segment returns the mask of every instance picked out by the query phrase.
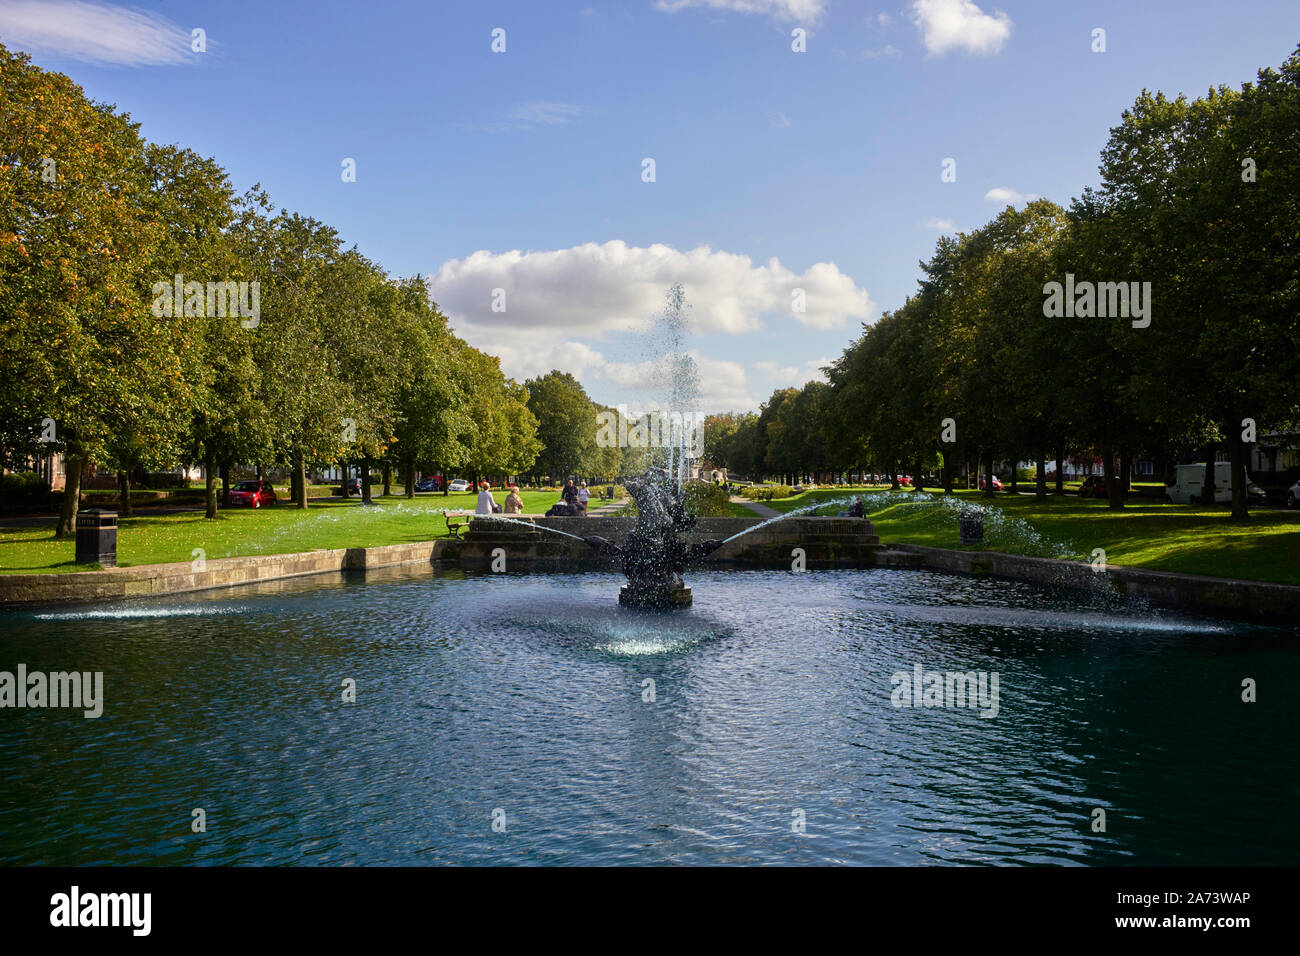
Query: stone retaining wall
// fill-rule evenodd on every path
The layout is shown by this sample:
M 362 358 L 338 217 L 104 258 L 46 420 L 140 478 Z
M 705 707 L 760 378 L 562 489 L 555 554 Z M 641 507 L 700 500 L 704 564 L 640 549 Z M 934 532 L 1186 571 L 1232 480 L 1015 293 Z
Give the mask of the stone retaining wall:
M 1096 589 L 1102 576 L 1120 593 L 1142 599 L 1153 605 L 1270 624 L 1300 625 L 1300 587 L 1278 584 L 1108 565 L 1104 571 L 1096 571 L 1087 563 L 1013 555 L 997 552 L 952 550 L 896 543 L 893 549 L 919 556 L 921 566 L 932 569 L 975 575 L 988 575 L 1077 590 Z
M 441 540 L 378 547 L 321 550 L 293 554 L 237 557 L 207 560 L 199 571 L 196 561 L 58 574 L 0 575 L 0 606 L 111 600 L 154 595 L 173 594 L 331 572 L 360 571 L 418 562 L 431 563 L 439 559 L 448 542 Z

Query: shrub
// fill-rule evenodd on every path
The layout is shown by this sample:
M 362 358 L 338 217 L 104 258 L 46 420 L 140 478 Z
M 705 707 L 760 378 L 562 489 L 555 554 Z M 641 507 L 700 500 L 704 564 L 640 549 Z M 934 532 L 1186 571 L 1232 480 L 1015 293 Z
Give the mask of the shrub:
M 49 503 L 51 490 L 49 485 L 37 472 L 17 472 L 8 474 L 0 475 L 0 512 L 9 513 L 18 513 L 46 507 Z
M 701 481 L 692 481 L 684 487 L 684 506 L 687 512 L 702 517 L 725 517 L 729 515 L 729 500 L 730 496 L 724 487 Z
M 742 496 L 752 500 L 770 500 L 790 497 L 795 494 L 794 490 L 791 486 L 783 485 L 756 485 L 742 489 Z

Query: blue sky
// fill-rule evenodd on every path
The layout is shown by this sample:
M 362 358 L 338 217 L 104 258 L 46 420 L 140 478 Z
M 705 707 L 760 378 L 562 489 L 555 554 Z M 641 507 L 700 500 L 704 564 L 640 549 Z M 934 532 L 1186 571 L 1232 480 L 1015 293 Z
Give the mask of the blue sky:
M 776 387 L 803 384 L 877 316 L 906 299 L 939 234 L 979 227 L 1008 202 L 1041 195 L 1063 204 L 1095 181 L 1098 156 L 1110 128 L 1143 87 L 1198 95 L 1217 83 L 1236 85 L 1284 59 L 1300 40 L 1300 5 L 1291 0 L 1251 3 L 902 0 L 881 4 L 816 0 L 631 0 L 627 2 L 198 2 L 131 5 L 0 0 L 0 40 L 73 77 L 92 97 L 131 113 L 151 140 L 180 143 L 219 160 L 241 190 L 260 180 L 278 205 L 324 220 L 392 273 L 433 275 L 435 297 L 467 340 L 502 357 L 506 372 L 520 378 L 558 367 L 576 373 L 596 399 L 610 403 L 653 399 L 656 339 L 637 334 L 674 280 L 686 287 L 705 410 L 752 408 Z M 190 51 L 193 28 L 206 30 L 207 52 Z M 941 182 L 943 159 L 956 159 L 956 182 Z M 791 50 L 793 29 L 806 29 L 806 53 Z M 343 159 L 356 160 L 356 182 L 341 181 Z M 505 53 L 491 51 L 493 29 L 505 29 Z M 790 310 L 794 288 L 804 289 L 806 312 Z M 1105 53 L 1091 51 L 1095 28 L 1105 29 Z M 505 289 L 504 312 L 491 311 L 493 289 Z M 643 159 L 655 160 L 655 182 L 642 181 Z

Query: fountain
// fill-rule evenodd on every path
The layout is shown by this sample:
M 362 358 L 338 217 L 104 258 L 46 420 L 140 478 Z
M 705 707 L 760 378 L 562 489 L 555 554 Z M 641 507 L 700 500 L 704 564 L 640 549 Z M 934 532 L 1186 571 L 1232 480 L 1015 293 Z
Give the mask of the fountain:
M 665 468 L 651 467 L 641 477 L 626 480 L 625 486 L 637 504 L 636 523 L 621 546 L 599 536 L 590 536 L 583 539 L 601 554 L 621 559 L 621 567 L 629 582 L 620 589 L 619 603 L 626 606 L 658 608 L 686 607 L 692 603 L 691 590 L 683 581 L 681 573 L 690 562 L 701 559 L 721 547 L 722 539 L 711 539 L 690 545 L 680 536 L 694 528 L 696 518 L 685 510 L 683 492 Z

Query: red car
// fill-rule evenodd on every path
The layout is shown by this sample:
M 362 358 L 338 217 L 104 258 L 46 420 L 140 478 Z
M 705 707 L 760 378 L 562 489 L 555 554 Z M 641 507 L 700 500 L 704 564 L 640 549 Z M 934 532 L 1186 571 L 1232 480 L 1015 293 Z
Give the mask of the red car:
M 240 482 L 233 487 L 230 497 L 232 505 L 245 506 L 256 508 L 275 504 L 277 499 L 273 488 L 269 483 L 252 480 Z
M 995 475 L 992 478 L 992 486 L 995 491 L 1002 491 L 1003 486 L 999 478 Z M 979 483 L 979 487 L 981 490 L 985 489 L 985 479 L 981 476 Z

